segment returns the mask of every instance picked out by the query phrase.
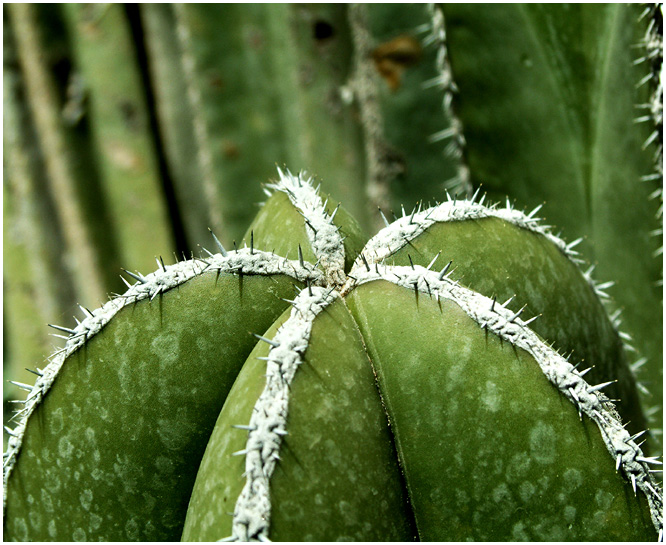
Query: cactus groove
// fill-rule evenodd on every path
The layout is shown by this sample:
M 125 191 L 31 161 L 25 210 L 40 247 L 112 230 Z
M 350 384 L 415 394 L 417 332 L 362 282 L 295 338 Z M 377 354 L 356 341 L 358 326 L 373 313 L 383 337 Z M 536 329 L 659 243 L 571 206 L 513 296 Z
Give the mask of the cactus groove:
M 640 431 L 627 431 L 614 404 L 605 394 L 617 378 L 619 391 L 636 394 L 620 346 L 592 382 L 587 381 L 606 341 L 581 325 L 591 320 L 618 337 L 598 297 L 602 289 L 579 269 L 573 246 L 552 235 L 534 216 L 469 200 L 449 202 L 396 220 L 366 243 L 353 218 L 318 194 L 310 178 L 280 170 L 269 199 L 246 236 L 246 247 L 228 252 L 215 237 L 219 253 L 167 266 L 160 259 L 155 274 L 126 273 L 135 281 L 130 288 L 71 328 L 57 326 L 68 339 L 31 388 L 4 458 L 5 538 L 16 540 L 407 540 L 645 540 L 662 538 L 662 491 L 650 472 L 661 463 L 641 450 Z M 499 273 L 484 295 L 473 290 L 487 272 L 456 270 L 456 244 L 477 245 Z M 574 321 L 559 340 L 532 330 L 533 319 L 496 298 L 504 289 L 516 290 L 518 303 L 556 324 Z M 505 279 L 517 266 L 501 252 L 523 236 L 532 239 L 531 256 L 519 271 L 531 289 L 517 288 Z M 572 283 L 583 293 L 567 308 L 542 302 L 532 292 L 551 292 L 569 297 Z M 578 335 L 577 345 L 592 344 L 581 367 L 577 348 L 570 361 L 557 351 Z M 543 262 L 564 278 L 560 283 L 541 278 Z M 494 230 L 483 244 L 474 238 L 479 227 Z

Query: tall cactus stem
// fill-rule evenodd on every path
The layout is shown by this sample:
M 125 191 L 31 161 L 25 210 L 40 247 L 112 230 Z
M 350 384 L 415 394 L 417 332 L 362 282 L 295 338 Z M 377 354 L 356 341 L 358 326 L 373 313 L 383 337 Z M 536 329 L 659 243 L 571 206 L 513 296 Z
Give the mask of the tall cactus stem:
M 187 93 L 191 108 L 194 131 L 198 146 L 197 157 L 201 169 L 203 188 L 209 208 L 209 216 L 214 229 L 221 231 L 224 225 L 224 220 L 220 206 L 215 206 L 218 201 L 216 187 L 216 180 L 214 175 L 212 153 L 204 115 L 201 94 L 196 82 L 196 59 L 192 47 L 192 42 L 185 9 L 182 4 L 174 4 L 173 6 L 176 23 L 176 31 L 181 49 L 181 54 L 184 76 L 187 82 Z
M 353 75 L 349 84 L 358 103 L 365 139 L 367 179 L 366 192 L 369 199 L 369 206 L 373 213 L 376 208 L 390 208 L 390 182 L 395 175 L 386 156 L 387 146 L 384 137 L 383 122 L 377 88 L 377 76 L 371 56 L 372 46 L 372 38 L 369 30 L 367 6 L 360 4 L 351 4 L 348 9 L 349 20 L 355 52 Z M 375 217 L 373 221 L 375 229 L 380 226 L 380 219 Z
M 423 42 L 425 46 L 434 45 L 437 49 L 436 68 L 439 75 L 424 83 L 425 87 L 435 86 L 443 92 L 444 96 L 442 105 L 446 116 L 450 121 L 450 127 L 431 135 L 430 141 L 435 142 L 448 140 L 449 142 L 445 149 L 445 154 L 456 162 L 457 175 L 450 180 L 444 182 L 444 188 L 456 194 L 470 196 L 473 190 L 469 168 L 465 162 L 464 156 L 466 143 L 461 119 L 455 114 L 452 106 L 453 96 L 458 90 L 453 77 L 447 51 L 445 22 L 442 10 L 434 2 L 427 5 L 431 20 L 427 35 Z
M 42 42 L 36 23 L 36 9 L 34 5 L 26 4 L 13 4 L 9 8 L 14 26 L 19 58 L 37 129 L 40 136 L 47 170 L 53 187 L 52 193 L 65 238 L 70 248 L 76 248 L 79 264 L 74 272 L 81 281 L 77 283 L 85 290 L 84 294 L 85 300 L 98 301 L 104 300 L 106 291 L 91 240 L 75 194 L 72 179 L 73 175 L 71 163 L 74 159 L 67 147 L 58 115 L 59 109 L 53 85 L 47 76 L 48 72 L 40 46 Z

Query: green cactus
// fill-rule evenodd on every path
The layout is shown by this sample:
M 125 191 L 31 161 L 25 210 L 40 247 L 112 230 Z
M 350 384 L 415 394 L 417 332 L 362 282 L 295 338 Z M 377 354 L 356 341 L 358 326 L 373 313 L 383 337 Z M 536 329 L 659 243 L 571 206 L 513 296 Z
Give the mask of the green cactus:
M 611 343 L 598 331 L 617 336 L 591 282 L 573 262 L 574 251 L 529 215 L 468 200 L 448 202 L 395 220 L 364 245 L 355 221 L 339 207 L 332 210 L 304 176 L 280 172 L 280 179 L 267 187 L 273 193 L 251 227 L 245 248 L 228 252 L 216 239 L 220 253 L 159 268 L 154 274 L 127 273 L 136 281 L 124 294 L 90 313 L 70 331 L 65 349 L 55 354 L 29 393 L 17 427 L 12 431 L 5 462 L 5 538 L 24 540 L 217 540 L 229 536 L 237 540 L 411 540 L 607 539 L 620 540 L 655 539 L 661 531 L 661 495 L 649 469 L 657 460 L 644 454 L 635 441 L 645 430 L 626 430 L 620 419 L 641 419 L 637 406 L 616 405 L 600 392 L 620 376 L 619 391 L 634 391 L 619 342 Z M 526 282 L 508 286 L 550 329 L 572 324 L 550 347 L 517 312 L 496 301 L 506 274 L 494 251 L 522 244 L 532 256 L 522 272 Z M 499 263 L 489 285 L 478 284 L 474 263 L 432 270 L 443 252 L 474 237 L 481 227 L 490 242 L 478 249 L 480 258 Z M 586 348 L 586 362 L 598 362 L 595 378 L 558 353 L 578 344 Z M 491 291 L 484 296 L 453 280 L 453 274 Z M 293 262 L 277 255 L 290 249 L 297 255 Z M 570 300 L 566 308 L 557 308 L 558 296 Z M 553 298 L 537 297 L 547 288 Z
M 652 539 L 662 534 L 661 484 L 652 480 L 661 455 L 662 321 L 659 287 L 662 223 L 662 5 L 341 5 L 63 5 L 11 4 L 4 6 L 4 185 L 5 376 L 15 384 L 5 388 L 5 430 L 5 536 L 9 539 L 76 540 L 258 539 L 475 540 Z M 53 326 L 66 342 L 44 363 L 50 344 L 42 325 L 83 313 L 74 326 Z M 281 172 L 257 215 L 261 181 L 270 177 L 276 163 L 311 173 L 313 179 Z M 155 258 L 159 269 L 146 276 L 126 270 L 125 287 L 117 275 L 121 263 L 145 271 Z M 217 254 L 193 252 L 208 241 L 213 227 Z

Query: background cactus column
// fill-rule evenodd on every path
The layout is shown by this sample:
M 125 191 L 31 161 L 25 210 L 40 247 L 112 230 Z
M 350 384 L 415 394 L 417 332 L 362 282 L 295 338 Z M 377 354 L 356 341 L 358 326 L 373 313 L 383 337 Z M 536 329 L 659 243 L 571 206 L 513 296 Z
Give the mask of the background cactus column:
M 661 243 L 651 233 L 662 226 L 657 214 L 660 203 L 649 196 L 663 184 L 661 176 L 653 177 L 658 139 L 651 137 L 655 126 L 641 120 L 651 96 L 649 85 L 653 67 L 642 61 L 649 27 L 660 26 L 642 13 L 644 6 L 633 4 L 611 4 L 478 6 L 470 4 L 442 4 L 451 74 L 459 90 L 454 96 L 453 106 L 462 123 L 466 144 L 464 160 L 470 169 L 472 184 L 483 187 L 493 199 L 503 199 L 507 194 L 518 206 L 531 208 L 544 204 L 540 214 L 571 240 L 584 236 L 580 251 L 595 269 L 598 280 L 616 282 L 610 293 L 622 313 L 622 327 L 639 353 L 634 358 L 646 357 L 645 372 L 641 377 L 652 394 L 649 404 L 660 404 L 662 393 L 662 311 L 660 290 L 661 264 L 654 256 Z M 661 409 L 655 415 L 655 422 L 661 422 Z

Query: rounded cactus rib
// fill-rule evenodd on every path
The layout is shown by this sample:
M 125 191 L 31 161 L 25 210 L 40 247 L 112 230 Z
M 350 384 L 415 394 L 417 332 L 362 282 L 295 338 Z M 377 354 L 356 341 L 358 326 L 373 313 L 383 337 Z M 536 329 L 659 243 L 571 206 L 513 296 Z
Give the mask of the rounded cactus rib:
M 365 239 L 359 226 L 350 215 L 334 206 L 321 196 L 312 184 L 312 179 L 307 177 L 302 173 L 296 176 L 278 169 L 279 181 L 268 185 L 270 197 L 248 230 L 244 239 L 247 245 L 252 239 L 254 246 L 283 255 L 300 248 L 304 259 L 320 264 L 325 271 L 329 285 L 341 285 L 344 281 L 345 271 L 349 270 Z
M 42 372 L 28 398 L 26 410 L 14 433 L 5 460 L 5 537 L 9 539 L 70 540 L 167 540 L 180 538 L 187 504 L 198 466 L 215 419 L 238 372 L 256 341 L 247 330 L 264 331 L 288 304 L 282 299 L 293 294 L 293 281 L 321 282 L 322 273 L 262 252 L 245 250 L 200 261 L 181 262 L 146 276 L 135 275 L 139 281 L 124 294 L 89 314 L 73 331 L 65 347 Z M 33 509 L 36 501 L 43 509 Z
M 351 271 L 355 279 L 344 290 L 377 370 L 380 386 L 391 420 L 421 539 L 432 540 L 654 539 L 661 530 L 662 494 L 648 472 L 650 462 L 621 424 L 613 408 L 598 386 L 587 383 L 575 368 L 546 345 L 513 312 L 422 267 L 381 267 Z M 562 404 L 562 395 L 572 403 Z
M 392 441 L 371 368 L 358 331 L 345 305 L 333 291 L 313 288 L 312 295 L 305 288 L 296 300 L 288 318 L 273 326 L 266 335 L 268 342 L 259 344 L 233 387 L 213 433 L 198 476 L 189 510 L 183 540 L 212 540 L 231 534 L 230 540 L 408 540 L 415 535 L 403 490 Z M 246 425 L 248 431 L 229 432 L 234 423 Z M 242 492 L 238 477 L 244 468 L 246 479 Z
M 526 214 L 511 208 L 487 207 L 473 201 L 448 201 L 434 208 L 402 218 L 379 233 L 368 243 L 367 258 L 375 261 L 381 259 L 396 265 L 428 265 L 442 251 L 435 264 L 439 269 L 451 260 L 455 278 L 467 287 L 503 302 L 512 298 L 515 311 L 524 306 L 523 319 L 535 318 L 529 327 L 553 345 L 556 350 L 591 368 L 587 379 L 598 382 L 618 379 L 605 393 L 617 401 L 618 410 L 634 433 L 645 429 L 647 425 L 641 406 L 636 380 L 628 363 L 622 340 L 607 313 L 601 298 L 608 298 L 589 275 L 580 270 L 574 243 L 567 243 L 551 234 L 547 227 L 539 225 L 538 209 Z

